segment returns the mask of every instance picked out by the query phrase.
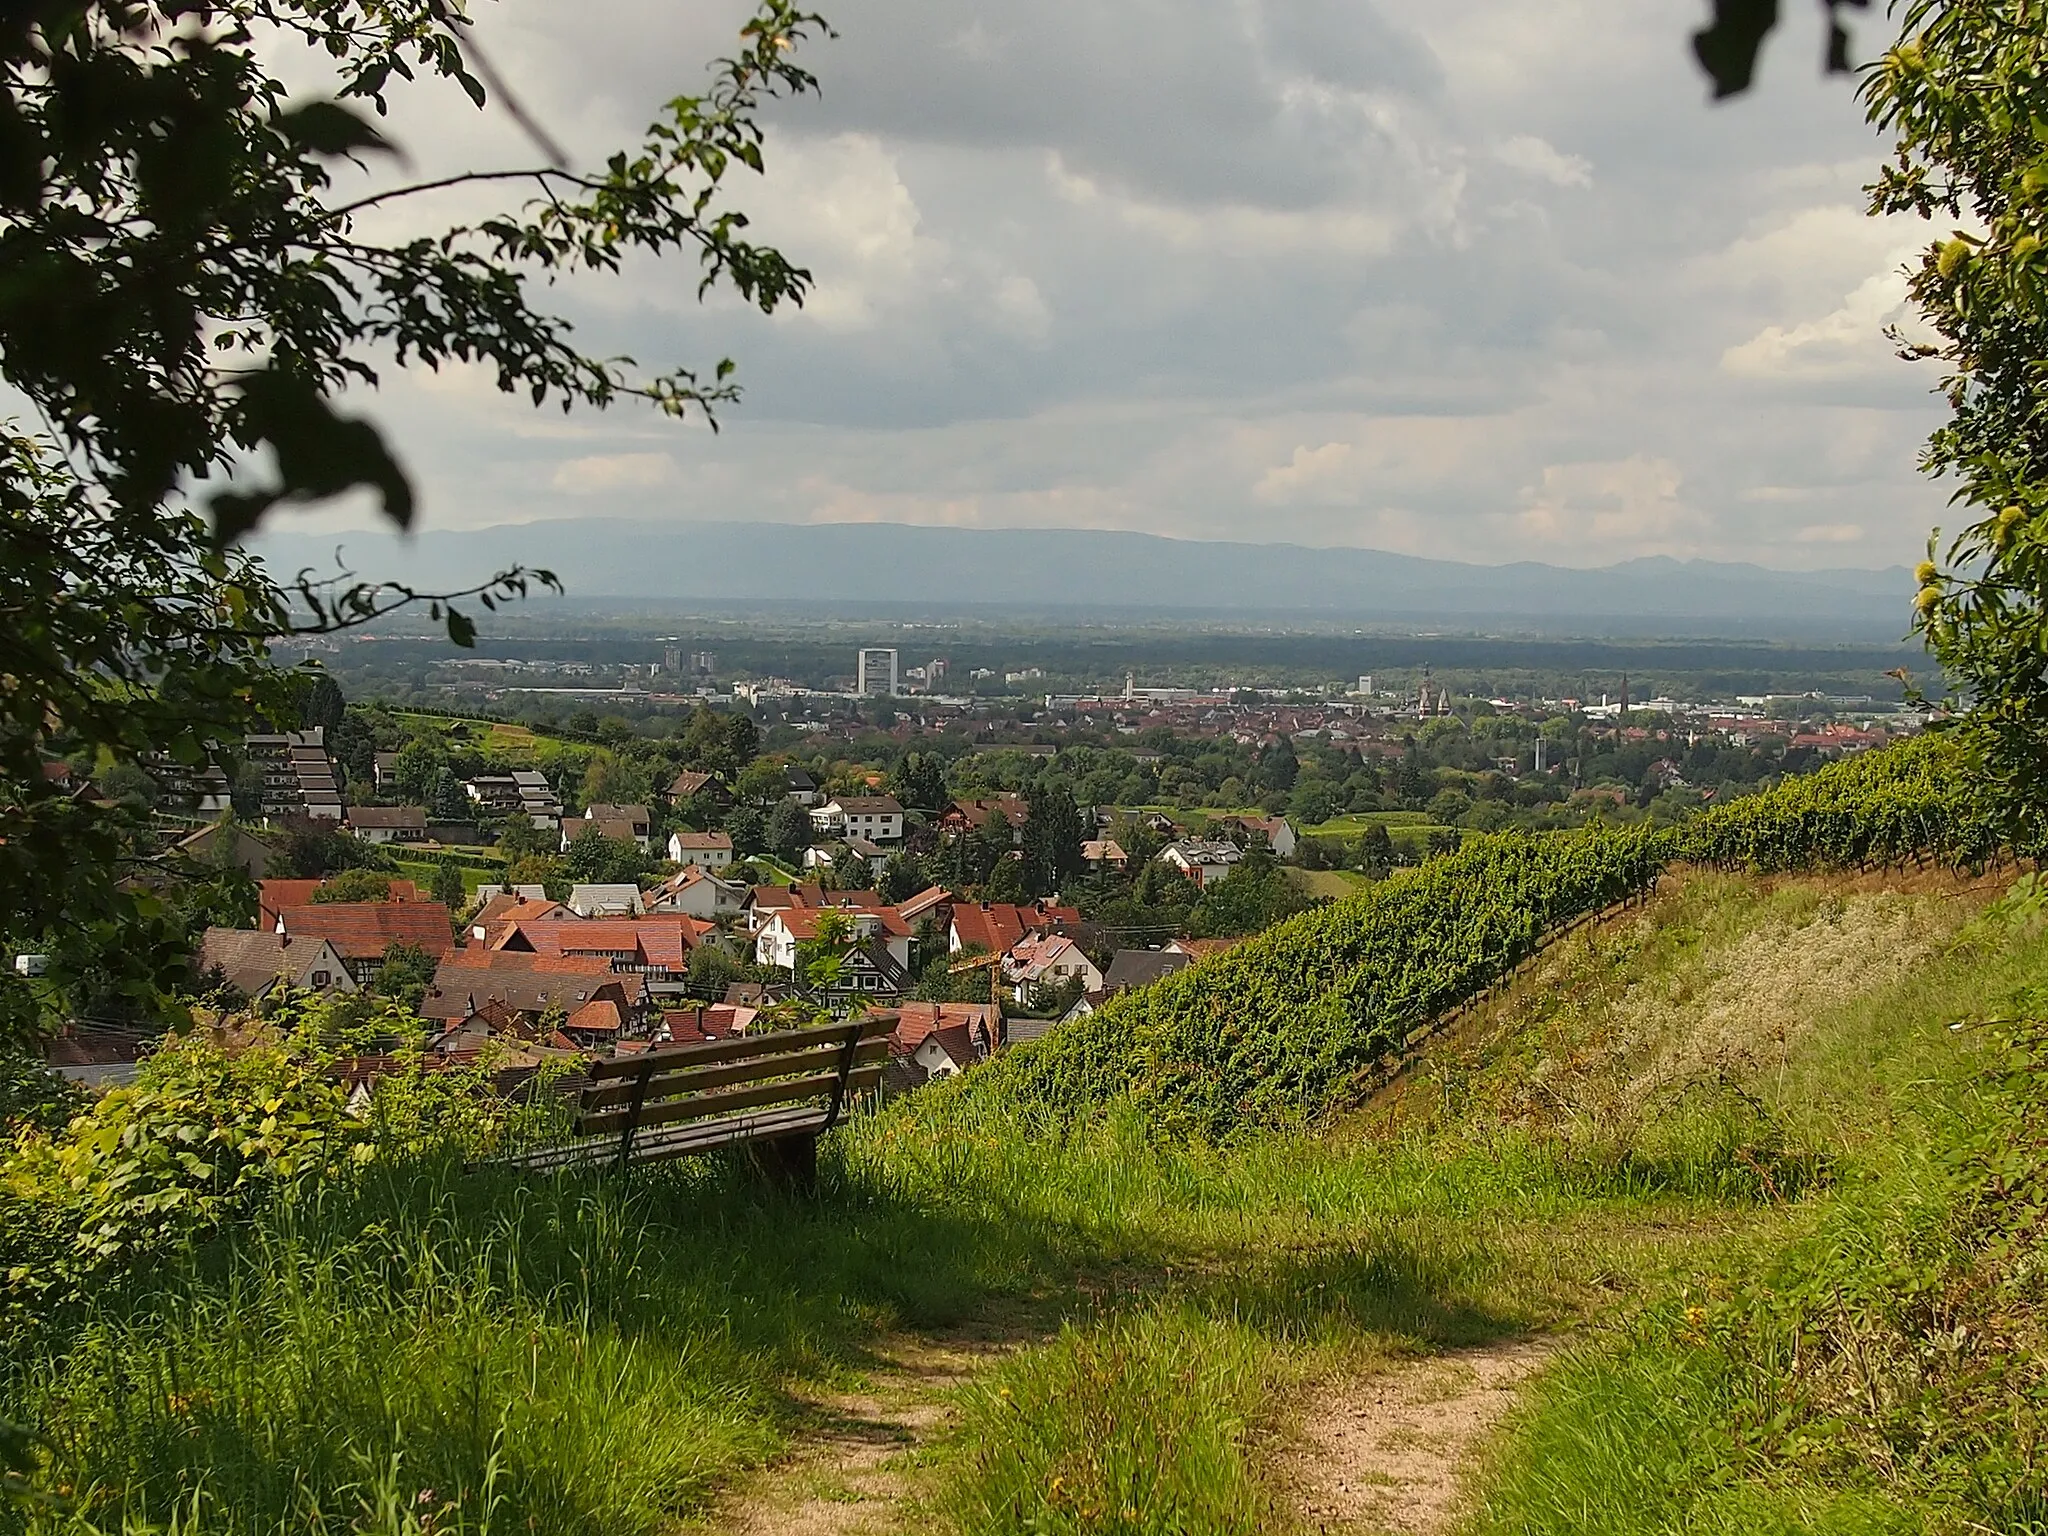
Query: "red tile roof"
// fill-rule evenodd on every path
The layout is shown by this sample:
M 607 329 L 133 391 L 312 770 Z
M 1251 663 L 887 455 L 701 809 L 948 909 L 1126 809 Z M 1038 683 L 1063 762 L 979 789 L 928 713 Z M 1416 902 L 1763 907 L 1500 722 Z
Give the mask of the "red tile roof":
M 259 926 L 274 929 L 279 914 L 283 909 L 310 904 L 311 895 L 325 883 L 320 879 L 265 879 L 257 882 L 259 889 Z
M 425 1018 L 459 1020 L 494 1001 L 520 1013 L 539 1015 L 556 1005 L 571 1011 L 602 996 L 624 1001 L 628 1008 L 637 1008 L 645 996 L 645 978 L 634 974 L 613 974 L 607 961 L 595 956 L 553 957 L 519 953 L 489 952 L 482 963 L 465 963 L 479 952 L 468 950 L 443 960 L 420 1007 Z
M 954 898 L 944 886 L 933 886 L 898 904 L 898 910 L 906 922 L 915 923 L 927 914 L 951 903 Z
M 456 948 L 446 909 L 437 903 L 389 901 L 378 903 L 353 903 L 311 904 L 286 908 L 279 914 L 287 937 L 326 938 L 346 960 L 380 959 L 392 943 L 415 944 L 433 958 L 445 956 Z
M 971 1003 L 940 1003 L 911 1001 L 896 1005 L 898 1023 L 891 1037 L 891 1053 L 900 1056 L 910 1055 L 934 1032 L 954 1028 L 966 1029 L 987 1038 L 992 1035 L 996 1025 L 996 1010 L 993 1004 Z
M 535 953 L 546 955 L 597 955 L 630 957 L 629 962 L 678 972 L 687 967 L 689 954 L 716 925 L 679 914 L 657 914 L 639 918 L 615 918 L 580 920 L 554 920 L 516 925 L 516 932 Z
M 456 951 L 444 958 L 442 970 L 471 970 L 555 974 L 605 975 L 610 973 L 610 962 L 602 956 L 592 954 L 546 955 L 530 951 L 482 950 L 473 947 Z
M 1041 933 L 1080 923 L 1078 909 L 1039 905 L 1021 907 L 1007 904 L 959 904 L 953 907 L 953 925 L 963 947 L 977 947 L 993 953 L 1006 952 L 1027 933 Z
M 700 1005 L 689 1008 L 663 1011 L 661 1030 L 666 1032 L 668 1045 L 690 1044 L 729 1038 L 743 1033 L 760 1010 L 748 1007 L 728 1005 Z
M 607 999 L 596 999 L 575 1010 L 568 1018 L 566 1027 L 573 1031 L 617 1033 L 623 1026 L 623 1018 L 617 1004 Z

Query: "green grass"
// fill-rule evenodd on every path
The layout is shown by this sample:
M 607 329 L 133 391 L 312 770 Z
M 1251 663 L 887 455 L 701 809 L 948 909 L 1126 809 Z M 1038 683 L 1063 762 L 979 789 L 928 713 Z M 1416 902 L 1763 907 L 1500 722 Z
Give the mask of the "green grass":
M 1322 1136 L 1268 1135 L 1221 1146 L 1167 1140 L 1125 1107 L 1047 1135 L 1020 1106 L 945 1090 L 914 1096 L 832 1138 L 815 1203 L 771 1193 L 727 1161 L 546 1181 L 429 1163 L 385 1166 L 105 1293 L 62 1349 L 0 1342 L 0 1416 L 35 1424 L 55 1447 L 48 1479 L 82 1491 L 91 1520 L 108 1531 L 185 1519 L 189 1531 L 418 1533 L 422 1507 L 440 1531 L 663 1533 L 802 1431 L 807 1394 L 859 1382 L 879 1335 L 994 1318 L 1026 1347 L 960 1393 L 958 1424 L 920 1469 L 929 1525 L 958 1532 L 1288 1532 L 1292 1519 L 1264 1451 L 1304 1383 L 1366 1374 L 1415 1353 L 1574 1327 L 1582 1342 L 1530 1400 L 1483 1488 L 1476 1528 L 1491 1533 L 1937 1529 L 1954 1489 L 1886 1481 L 1840 1458 L 1788 1462 L 1731 1437 L 1784 1388 L 1775 1333 L 1741 1334 L 1740 1277 L 1787 1263 L 1816 1270 L 1945 1231 L 1952 1189 L 1934 1154 L 1967 1126 L 1982 1038 L 1945 1023 L 2010 1007 L 2015 987 L 2048 974 L 2048 941 L 1978 927 L 1960 899 L 1859 895 L 1834 884 L 1693 877 L 1643 914 L 1553 948 L 1503 1003 L 1477 1011 L 1361 1116 Z M 38 1516 L 37 1532 L 83 1528 Z
M 473 898 L 478 888 L 485 883 L 495 883 L 502 877 L 503 863 L 489 864 L 464 861 L 460 865 L 465 897 Z M 409 879 L 423 892 L 430 889 L 438 867 L 438 861 L 425 861 L 396 858 L 395 862 L 397 875 Z
M 436 732 L 445 737 L 459 724 L 468 729 L 467 744 L 517 765 L 530 765 L 541 748 L 571 749 L 580 744 L 527 727 L 476 718 L 394 711 L 394 718 L 407 729 Z
M 1753 1245 L 1612 1325 L 1543 1383 L 1502 1457 L 1472 1530 L 1520 1536 L 1665 1533 L 2043 1531 L 2048 1510 L 2028 1448 L 2042 1436 L 2044 1383 L 2033 1344 L 2043 1325 L 2032 1219 L 2012 1229 L 1989 1190 L 2039 1179 L 2037 1138 L 2017 1135 L 2034 1099 L 1988 1074 L 1987 1036 L 1948 1028 L 1952 1020 L 2028 1012 L 2048 969 L 2048 942 L 1991 924 L 1967 932 L 1955 947 L 1913 967 L 1864 1001 L 1829 1009 L 1752 1079 L 1752 1092 L 1791 1138 L 1828 1148 L 1837 1168 L 1828 1196 L 1802 1207 L 1780 1242 Z
M 1073 1328 L 977 1382 L 964 1394 L 966 1464 L 941 1482 L 937 1506 L 954 1528 L 993 1536 L 1174 1531 L 1256 1531 L 1270 1528 L 1276 1513 L 1247 1451 L 1248 1430 L 1258 1421 L 1269 1389 L 1270 1354 L 1249 1331 L 1191 1309 L 1150 1309 L 1091 1328 Z
M 1665 1226 L 1684 1228 L 1698 1203 L 1659 1179 L 1570 1168 L 1536 1147 L 1480 1156 L 1408 1146 L 1271 1141 L 1228 1150 L 1157 1145 L 1132 1117 L 1114 1118 L 1051 1149 L 996 1119 L 960 1125 L 941 1143 L 900 1113 L 861 1124 L 834 1147 L 816 1205 L 769 1194 L 720 1163 L 556 1183 L 424 1166 L 375 1171 L 360 1190 L 271 1218 L 153 1277 L 142 1296 L 106 1301 L 66 1354 L 19 1359 L 0 1410 L 41 1426 L 60 1451 L 54 1476 L 82 1490 L 103 1523 L 161 1521 L 197 1500 L 205 1529 L 278 1530 L 312 1510 L 352 1520 L 396 1458 L 406 1499 L 427 1488 L 474 1511 L 489 1483 L 502 1530 L 653 1532 L 697 1508 L 732 1473 L 773 1453 L 799 1417 L 794 1393 L 856 1376 L 866 1343 L 887 1328 L 935 1328 L 994 1309 L 1051 1340 L 1018 1362 L 1020 1392 L 1102 1359 L 1166 1370 L 1143 1353 L 1172 1335 L 1163 1305 L 1256 1371 L 1284 1373 L 1293 1350 L 1358 1348 L 1363 1330 L 1407 1349 L 1519 1331 L 1569 1315 L 1598 1273 L 1630 1263 L 1605 1230 L 1615 1213 L 1654 1209 Z M 1238 1436 L 1247 1408 L 1208 1425 L 1180 1423 L 1186 1402 L 1162 1397 L 1149 1430 L 1222 1466 L 1250 1467 Z M 1164 1474 L 1195 1519 L 1207 1474 L 1166 1467 Z M 1552 1232 L 1567 1211 L 1592 1220 L 1561 1254 Z M 1060 1456 L 1071 1429 L 1048 1421 L 1037 1456 Z M 1101 1447 L 1121 1467 L 1142 1456 L 1135 1442 Z M 1214 1508 L 1241 1510 L 1243 1487 Z
M 1315 871 L 1289 868 L 1288 877 L 1308 895 L 1339 900 L 1365 889 L 1372 883 L 1365 875 L 1349 870 Z
M 1314 827 L 1297 829 L 1307 836 L 1354 839 L 1372 825 L 1384 826 L 1390 830 L 1402 828 L 1430 828 L 1438 825 L 1427 812 L 1394 810 L 1343 814 Z

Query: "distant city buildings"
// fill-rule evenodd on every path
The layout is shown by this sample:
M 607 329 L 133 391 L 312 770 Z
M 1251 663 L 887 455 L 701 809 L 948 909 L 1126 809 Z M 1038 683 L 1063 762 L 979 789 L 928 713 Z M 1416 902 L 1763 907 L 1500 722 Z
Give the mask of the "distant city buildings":
M 858 652 L 856 693 L 864 697 L 895 697 L 900 691 L 899 668 L 899 654 L 897 650 L 884 648 L 864 648 Z

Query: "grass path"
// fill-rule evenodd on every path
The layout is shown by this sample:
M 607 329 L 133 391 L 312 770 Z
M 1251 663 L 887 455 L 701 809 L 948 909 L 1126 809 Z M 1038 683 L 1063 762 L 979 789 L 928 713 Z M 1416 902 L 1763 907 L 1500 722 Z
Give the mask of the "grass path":
M 1553 1359 L 1559 1348 L 1557 1340 L 1539 1337 L 1504 1341 L 1408 1361 L 1368 1378 L 1322 1383 L 1290 1417 L 1274 1467 L 1284 1503 L 1303 1529 L 1325 1536 L 1430 1536 L 1449 1529 L 1476 1474 L 1484 1445 L 1516 1401 L 1519 1389 Z
M 877 1343 L 871 1366 L 856 1389 L 810 1397 L 795 1454 L 739 1483 L 690 1529 L 730 1536 L 878 1536 L 903 1530 L 916 1491 L 915 1474 L 919 1454 L 953 1424 L 956 1389 L 1025 1342 L 1024 1337 L 1000 1327 L 976 1325 L 933 1336 L 900 1334 Z

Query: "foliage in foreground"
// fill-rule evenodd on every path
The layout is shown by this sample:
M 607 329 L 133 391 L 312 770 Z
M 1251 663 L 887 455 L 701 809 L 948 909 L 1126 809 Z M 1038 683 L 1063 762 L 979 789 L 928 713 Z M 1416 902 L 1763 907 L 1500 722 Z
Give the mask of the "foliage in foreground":
M 2048 356 L 2048 250 L 2041 233 L 2048 214 L 2048 143 L 2038 98 L 2048 44 L 2039 7 L 2026 0 L 1912 0 L 1902 7 L 1900 41 L 1868 72 L 1863 91 L 1869 119 L 1896 141 L 1896 155 L 1870 190 L 1873 215 L 1917 214 L 1933 236 L 1909 269 L 1909 287 L 1922 323 L 1908 338 L 1909 353 L 1939 361 L 1950 415 L 1929 437 L 1921 467 L 1953 479 L 1964 525 L 1943 543 L 1938 529 L 1917 575 L 1916 623 L 1941 667 L 1964 687 L 1973 706 L 1965 725 L 1981 772 L 1996 790 L 1994 805 L 2015 840 L 2031 848 L 2048 836 L 2048 431 L 2048 380 L 2040 361 Z
M 0 1322 L 23 1329 L 53 1327 L 98 1291 L 122 1288 L 166 1255 L 330 1185 L 347 1186 L 369 1162 L 447 1150 L 475 1152 L 551 1113 L 544 1093 L 516 1107 L 493 1096 L 489 1063 L 481 1061 L 455 1070 L 431 1071 L 416 1048 L 401 1052 L 361 1115 L 350 1112 L 342 1070 L 349 1059 L 388 1044 L 394 1033 L 418 1029 L 413 1016 L 388 1004 L 365 1016 L 355 999 L 291 1000 L 252 1039 L 230 1043 L 206 1031 L 172 1038 L 142 1064 L 136 1083 L 108 1091 L 62 1125 L 26 1123 L 10 1151 L 0 1148 Z
M 368 489 L 401 528 L 415 518 L 412 486 L 376 427 L 335 409 L 342 392 L 375 388 L 381 368 L 471 362 L 529 401 L 602 406 L 636 396 L 673 415 L 734 399 L 730 363 L 642 375 L 630 359 L 586 355 L 530 279 L 616 271 L 629 255 L 695 257 L 702 290 L 724 284 L 762 311 L 803 300 L 808 275 L 753 240 L 727 196 L 740 171 L 763 169 L 763 102 L 813 87 L 794 51 L 823 25 L 787 0 L 761 0 L 704 93 L 674 95 L 635 146 L 579 171 L 550 146 L 535 166 L 397 183 L 354 197 L 336 183 L 367 157 L 397 150 L 370 122 L 397 96 L 459 91 L 481 110 L 490 96 L 465 7 L 450 0 L 16 0 L 0 17 L 0 383 L 32 408 L 55 440 L 18 439 L 0 420 L 0 600 L 9 616 L 7 665 L 0 672 L 0 956 L 49 955 L 38 985 L 0 969 L 0 1039 L 82 1011 L 96 991 L 160 1016 L 182 980 L 190 944 L 136 865 L 166 865 L 135 816 L 45 778 L 50 760 L 178 784 L 247 732 L 296 726 L 293 682 L 269 651 L 282 635 L 345 628 L 421 599 L 459 645 L 474 643 L 475 623 L 441 596 L 306 572 L 286 586 L 230 547 L 274 508 Z M 459 183 L 485 194 L 505 183 L 530 199 L 415 238 L 383 239 L 365 218 Z M 554 576 L 513 570 L 467 593 L 492 609 Z M 301 53 L 322 60 L 337 95 L 310 101 L 284 79 Z M 189 487 L 220 482 L 204 520 L 183 501 Z

